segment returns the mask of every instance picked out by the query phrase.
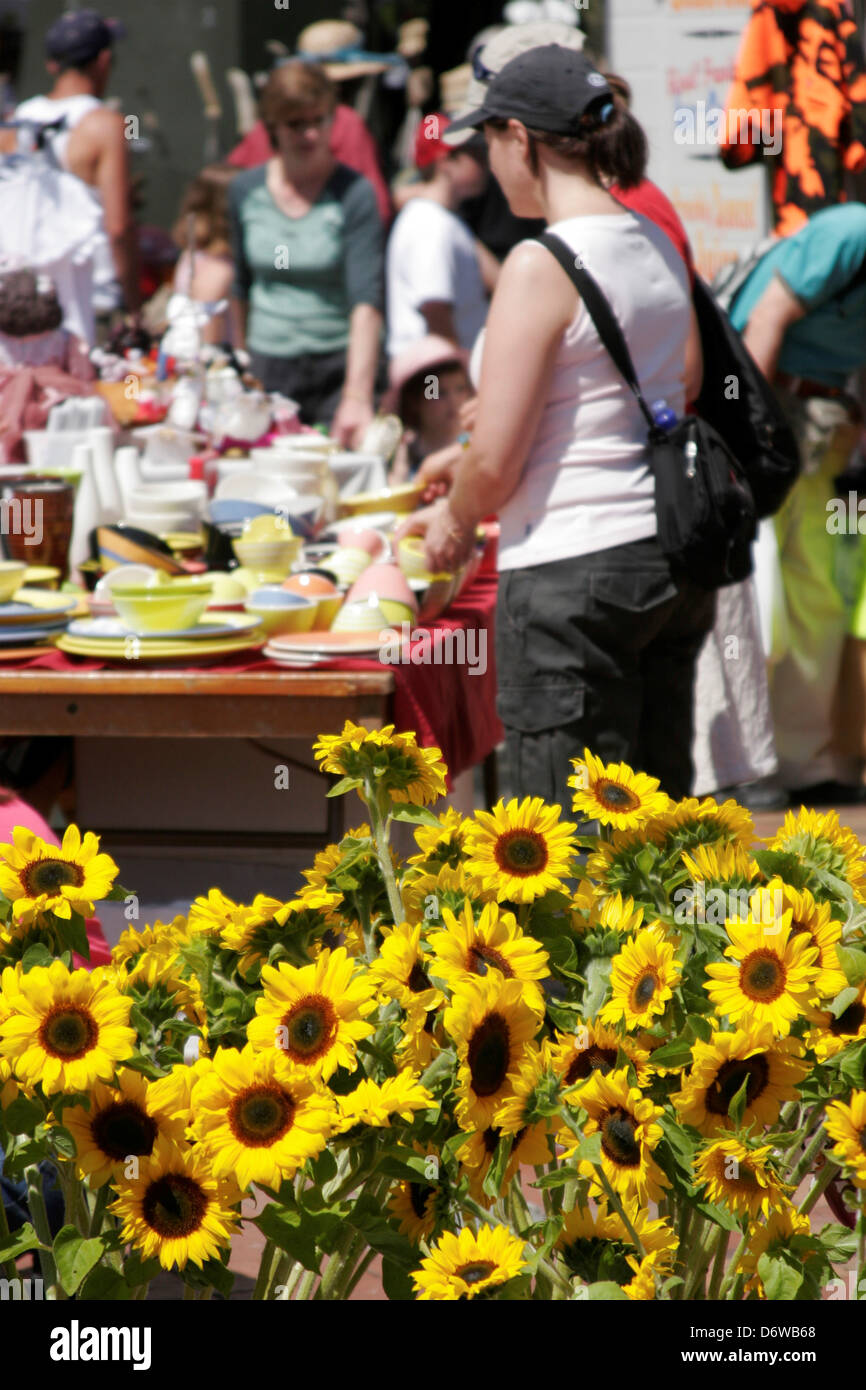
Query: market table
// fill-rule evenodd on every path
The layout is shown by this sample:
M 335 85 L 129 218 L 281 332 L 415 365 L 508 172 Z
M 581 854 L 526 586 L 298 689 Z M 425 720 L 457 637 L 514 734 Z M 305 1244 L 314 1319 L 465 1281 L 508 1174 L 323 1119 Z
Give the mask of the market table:
M 369 660 L 346 661 L 311 670 L 282 670 L 256 652 L 238 654 L 215 667 L 135 669 L 69 657 L 55 650 L 36 650 L 30 659 L 13 666 L 0 665 L 0 736 L 37 737 L 66 736 L 84 740 L 126 739 L 196 740 L 296 740 L 308 748 L 318 734 L 340 730 L 346 719 L 373 729 L 393 722 L 399 730 L 414 730 L 424 746 L 439 745 L 453 776 L 480 764 L 485 768 L 485 798 L 490 805 L 497 797 L 494 750 L 503 733 L 496 716 L 492 626 L 496 591 L 496 575 L 480 575 L 441 618 L 424 630 L 423 663 L 384 664 Z M 322 842 L 322 832 L 245 833 L 232 831 L 180 834 L 175 830 L 123 833 L 111 837 L 116 844 L 135 839 L 150 843 L 309 845 Z M 483 671 L 450 661 L 449 639 L 460 628 L 483 630 L 490 658 Z M 327 842 L 343 834 L 345 798 L 327 800 Z M 123 782 L 118 780 L 118 796 L 124 795 Z

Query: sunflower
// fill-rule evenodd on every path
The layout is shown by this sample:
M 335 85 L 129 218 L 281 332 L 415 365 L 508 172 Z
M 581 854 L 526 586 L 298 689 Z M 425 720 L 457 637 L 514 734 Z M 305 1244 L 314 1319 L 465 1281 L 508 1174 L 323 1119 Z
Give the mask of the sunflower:
M 217 1049 L 212 1066 L 197 1082 L 192 1090 L 193 1135 L 207 1154 L 211 1169 L 217 1178 L 235 1177 L 243 1189 L 255 1182 L 274 1189 L 322 1151 L 333 1129 L 334 1102 L 309 1073 L 292 1066 L 277 1048 L 257 1053 L 249 1044 L 240 1051 L 234 1048 Z
M 626 1067 L 605 1075 L 597 1070 L 576 1095 L 574 1105 L 582 1107 L 589 1116 L 585 1126 L 586 1137 L 598 1132 L 601 1137 L 601 1167 L 608 1181 L 621 1196 L 636 1199 L 640 1202 L 657 1201 L 670 1183 L 651 1155 L 663 1134 L 657 1119 L 664 1113 L 636 1087 L 630 1085 Z M 563 1158 L 570 1158 L 579 1142 L 571 1131 L 563 1127 L 557 1137 L 566 1148 Z M 597 1187 L 599 1183 L 594 1165 L 588 1160 L 578 1160 L 579 1172 Z
M 752 1028 L 768 1023 L 779 1037 L 789 1033 L 793 1022 L 814 1001 L 818 952 L 807 933 L 791 934 L 792 913 L 788 911 L 767 925 L 759 912 L 757 921 L 751 912 L 745 922 L 727 921 L 726 930 L 731 943 L 724 952 L 734 963 L 711 963 L 705 967 L 709 981 L 704 984 L 718 1014 L 727 1016 L 734 1025 L 741 1020 Z
M 230 925 L 234 913 L 239 909 L 237 904 L 217 889 L 211 889 L 206 897 L 196 897 L 190 908 L 188 923 L 190 935 L 200 935 L 213 940 L 220 939 L 226 927 Z
M 122 1222 L 122 1238 L 142 1253 L 145 1259 L 158 1258 L 163 1268 L 184 1268 L 188 1261 L 200 1266 L 228 1247 L 239 1218 L 233 1208 L 241 1195 L 233 1180 L 218 1179 L 213 1173 L 211 1155 L 202 1147 L 179 1146 L 159 1137 L 151 1157 L 142 1159 L 140 1176 L 130 1180 L 118 1179 L 118 1198 L 109 1208 Z
M 653 1017 L 664 1013 L 666 1005 L 679 981 L 682 966 L 674 957 L 674 945 L 665 939 L 664 928 L 657 922 L 625 942 L 622 950 L 613 959 L 610 978 L 611 998 L 599 1012 L 599 1021 L 604 1024 L 613 1024 L 623 1020 L 627 1030 L 649 1025 Z
M 790 1252 L 790 1242 L 793 1237 L 803 1237 L 812 1234 L 809 1216 L 800 1214 L 790 1203 L 785 1206 L 771 1212 L 765 1220 L 749 1228 L 746 1245 L 737 1265 L 738 1272 L 747 1276 L 744 1293 L 755 1293 L 760 1300 L 766 1300 L 766 1294 L 758 1270 L 759 1259 L 765 1254 Z M 806 1257 L 801 1246 L 797 1258 L 804 1262 Z M 816 1241 L 815 1248 L 816 1254 L 821 1248 Z
M 816 870 L 822 870 L 848 882 L 857 898 L 863 902 L 866 891 L 866 861 L 863 857 L 863 849 L 856 835 L 849 828 L 840 826 L 838 814 L 835 810 L 821 813 L 801 807 L 798 813 L 788 812 L 783 824 L 774 836 L 765 841 L 770 849 L 794 854 L 813 876 L 810 886 L 815 895 L 821 898 L 828 897 L 828 891 L 816 874 Z
M 831 919 L 831 906 L 830 902 L 818 903 L 808 888 L 798 891 L 778 878 L 770 881 L 760 895 L 765 911 L 769 908 L 777 918 L 785 911 L 791 910 L 791 937 L 805 933 L 807 942 L 817 948 L 818 956 L 816 964 L 819 972 L 815 981 L 815 988 L 821 996 L 832 999 L 847 987 L 847 979 L 840 967 L 836 947 L 841 944 L 842 928 L 840 923 Z
M 176 973 L 182 944 L 186 939 L 186 918 L 177 915 L 169 925 L 159 921 L 140 929 L 131 927 L 125 930 L 112 950 L 111 956 L 112 964 L 121 971 L 127 985 L 142 983 L 149 989 L 168 977 Z
M 653 822 L 653 829 L 662 837 L 661 842 L 666 852 L 691 852 L 700 845 L 717 846 L 736 843 L 746 850 L 750 849 L 756 839 L 751 813 L 732 798 L 720 804 L 712 797 L 701 798 L 686 798 L 678 802 Z
M 496 901 L 496 893 L 492 890 L 483 888 L 480 881 L 467 873 L 465 865 L 461 864 L 453 868 L 444 865 L 435 874 L 414 871 L 402 879 L 401 890 L 407 921 L 413 924 L 423 924 L 426 929 L 440 921 L 443 908 L 447 906 L 453 912 L 460 913 L 467 900 L 480 907 L 487 901 Z
M 579 1021 L 573 1034 L 558 1034 L 551 1050 L 551 1067 L 565 1089 L 580 1085 L 598 1071 L 605 1075 L 616 1069 L 620 1053 L 634 1069 L 636 1086 L 643 1088 L 649 1077 L 647 1065 L 651 1054 L 633 1038 L 621 1034 L 596 1020 L 584 1023 Z
M 128 1025 L 132 1001 L 119 992 L 108 969 L 98 968 L 90 973 L 83 969 L 71 971 L 58 959 L 48 967 L 35 967 L 24 975 L 19 968 L 6 968 L 2 975 L 2 991 L 10 1015 L 0 1023 L 0 1052 L 9 1059 L 14 1075 L 26 1085 L 41 1084 L 46 1095 L 62 1091 L 85 1091 L 95 1080 L 109 1080 L 117 1063 L 130 1056 L 136 1044 L 136 1033 Z
M 808 1015 L 813 1025 L 806 1037 L 807 1047 L 820 1062 L 826 1062 L 852 1043 L 866 1039 L 866 979 L 859 987 L 857 996 L 844 1010 L 838 1018 L 828 1011 L 809 1010 Z
M 625 897 L 619 891 L 606 895 L 602 900 L 595 896 L 590 906 L 589 928 L 602 931 L 612 931 L 624 935 L 636 935 L 643 925 L 644 909 L 636 904 L 630 895 Z
M 476 1298 L 520 1275 L 527 1266 L 523 1257 L 524 1243 L 503 1226 L 483 1225 L 476 1235 L 465 1225 L 457 1235 L 446 1232 L 412 1277 L 418 1301 L 453 1301 Z
M 97 1190 L 131 1159 L 149 1157 L 160 1134 L 174 1142 L 183 1142 L 188 1118 L 185 1109 L 174 1109 L 164 1091 L 160 1094 L 158 1082 L 149 1082 L 145 1077 L 129 1068 L 122 1068 L 111 1087 L 99 1081 L 93 1083 L 89 1091 L 90 1109 L 79 1106 L 63 1110 L 63 1123 L 75 1140 L 79 1173 Z
M 831 1138 L 836 1141 L 833 1153 L 838 1163 L 850 1169 L 853 1182 L 858 1188 L 866 1188 L 866 1091 L 853 1091 L 847 1104 L 840 1101 L 833 1102 L 827 1106 L 824 1126 Z
M 74 911 L 85 918 L 94 912 L 94 902 L 107 898 L 119 870 L 109 855 L 99 854 L 99 837 L 89 832 L 82 838 L 77 826 L 71 825 L 66 828 L 61 847 L 48 843 L 24 827 L 14 827 L 12 844 L 0 844 L 0 892 L 12 902 L 12 916 L 26 925 L 39 915 L 48 912 L 68 921 Z
M 755 881 L 760 875 L 760 867 L 739 840 L 728 843 L 717 842 L 713 844 L 699 843 L 681 852 L 682 861 L 694 880 L 721 886 L 742 883 L 745 887 Z
M 797 1039 L 774 1040 L 771 1027 L 762 1030 L 739 1029 L 732 1032 L 715 1032 L 709 1042 L 696 1041 L 692 1050 L 692 1062 L 688 1075 L 682 1078 L 681 1089 L 671 1097 L 681 1123 L 691 1125 L 707 1137 L 734 1126 L 728 1115 L 729 1105 L 743 1085 L 747 1086 L 743 1124 L 772 1125 L 777 1120 L 781 1103 L 799 1098 L 797 1088 L 810 1069 L 802 1059 L 803 1047 Z
M 678 1244 L 676 1234 L 663 1219 L 651 1220 L 648 1211 L 633 1200 L 623 1200 L 626 1216 L 645 1253 L 639 1258 L 632 1234 L 618 1213 L 609 1209 L 607 1202 L 599 1200 L 595 1213 L 588 1208 L 577 1207 L 567 1213 L 557 1243 L 557 1248 L 571 1275 L 589 1284 L 600 1280 L 611 1280 L 619 1284 L 630 1298 L 653 1298 L 655 1293 L 655 1275 L 669 1273 Z
M 395 1059 L 400 1067 L 407 1067 L 416 1072 L 423 1072 L 440 1053 L 442 1040 L 440 1017 L 436 1010 L 429 1011 L 422 1006 L 411 1004 L 407 1010 L 401 1024 L 402 1036 L 395 1053 Z
M 434 976 L 441 978 L 452 988 L 470 976 L 484 976 L 491 970 L 498 970 L 505 978 L 520 980 L 524 986 L 524 997 L 542 1009 L 544 996 L 538 982 L 549 977 L 548 954 L 537 940 L 524 934 L 512 913 L 501 911 L 496 903 L 485 904 L 476 923 L 471 904 L 466 903 L 460 916 L 443 907 L 444 929 L 433 933 L 428 939 L 433 955 L 430 968 Z
M 272 946 L 280 939 L 281 931 L 290 915 L 289 906 L 281 901 L 258 893 L 252 905 L 235 907 L 228 922 L 222 927 L 221 938 L 222 945 L 240 956 L 236 968 L 245 976 L 258 961 L 266 961 Z
M 433 963 L 424 952 L 421 941 L 421 926 L 404 923 L 397 927 L 384 929 L 379 955 L 370 965 L 369 976 L 383 995 L 396 999 L 404 1009 L 415 1008 L 427 1011 L 437 1008 L 444 1000 L 443 992 L 432 984 L 428 973 Z
M 484 1129 L 491 1123 L 501 1102 L 511 1094 L 523 1054 L 541 1025 L 543 1011 L 525 996 L 523 984 L 517 979 L 506 979 L 496 972 L 484 977 L 469 977 L 455 988 L 452 1000 L 444 1015 L 444 1029 L 456 1042 L 458 1054 L 458 1122 L 465 1128 Z
M 394 1117 L 400 1117 L 409 1124 L 417 1112 L 435 1107 L 434 1097 L 420 1084 L 419 1078 L 407 1069 L 395 1076 L 386 1078 L 380 1085 L 365 1077 L 354 1091 L 347 1095 L 337 1097 L 339 1115 L 338 1130 L 342 1134 L 359 1124 L 366 1124 L 373 1127 L 389 1128 Z
M 466 860 L 466 822 L 456 809 L 451 807 L 440 815 L 436 826 L 419 826 L 415 831 L 415 839 L 420 851 L 408 859 L 408 864 L 414 867 L 423 867 L 427 872 L 436 873 L 442 867 L 455 868 Z
M 314 747 L 314 754 L 323 771 L 375 784 L 389 795 L 392 801 L 420 805 L 437 802 L 446 794 L 446 770 L 439 748 L 419 748 L 415 733 L 395 733 L 393 724 L 372 732 L 347 720 L 340 735 L 321 735 Z M 358 793 L 364 800 L 364 787 L 357 787 Z
M 568 780 L 568 785 L 574 789 L 573 810 L 583 814 L 584 818 L 623 831 L 636 829 L 653 817 L 664 813 L 671 803 L 667 794 L 659 790 L 659 780 L 642 773 L 636 773 L 624 762 L 606 765 L 586 748 L 583 760 L 571 759 L 575 772 Z
M 428 1240 L 434 1233 L 437 1221 L 437 1204 L 440 1191 L 435 1185 L 411 1181 L 402 1181 L 395 1185 L 388 1202 L 389 1211 L 398 1222 L 398 1229 L 415 1245 Z
M 354 963 L 343 947 L 331 951 L 324 949 L 313 964 L 299 968 L 282 961 L 277 968 L 265 966 L 262 972 L 264 994 L 256 1000 L 256 1017 L 248 1025 L 247 1036 L 255 1048 L 262 1050 L 280 1047 L 290 1061 L 328 1079 L 339 1066 L 356 1069 L 356 1044 L 375 1030 L 365 1019 L 376 1009 L 371 980 L 356 971 Z
M 293 900 L 287 903 L 278 916 L 283 928 L 277 939 L 284 941 L 290 936 L 297 947 L 305 944 L 307 957 L 314 960 L 323 948 L 334 949 L 342 944 L 351 956 L 362 956 L 366 951 L 361 924 L 355 913 L 341 893 L 306 885 Z
M 339 844 L 331 844 L 315 855 L 312 868 L 302 872 L 311 888 L 333 889 L 332 877 L 340 868 L 344 855 L 344 849 L 347 841 L 356 842 L 367 842 L 371 860 L 375 860 L 375 846 L 372 839 L 370 826 L 366 823 L 346 832 Z
M 466 829 L 466 872 L 479 879 L 483 889 L 492 891 L 498 901 L 530 902 L 551 890 L 561 889 L 563 880 L 571 875 L 575 844 L 573 836 L 577 826 L 560 820 L 560 807 L 546 806 L 540 797 L 527 797 L 522 801 L 498 802 L 492 812 L 477 811 Z
M 647 846 L 659 847 L 665 837 L 654 819 L 631 831 L 609 830 L 610 839 L 598 841 L 587 856 L 586 871 L 591 882 L 597 883 L 605 894 L 618 892 L 635 900 L 646 897 L 647 891 L 646 875 L 641 867 L 641 859 Z
M 766 1219 L 772 1211 L 782 1209 L 789 1203 L 784 1188 L 769 1165 L 772 1145 L 750 1149 L 734 1138 L 726 1138 L 709 1143 L 694 1158 L 695 1181 L 706 1189 L 707 1198 L 711 1203 L 723 1205 L 736 1215 L 748 1217 L 750 1221 L 756 1221 L 760 1215 Z

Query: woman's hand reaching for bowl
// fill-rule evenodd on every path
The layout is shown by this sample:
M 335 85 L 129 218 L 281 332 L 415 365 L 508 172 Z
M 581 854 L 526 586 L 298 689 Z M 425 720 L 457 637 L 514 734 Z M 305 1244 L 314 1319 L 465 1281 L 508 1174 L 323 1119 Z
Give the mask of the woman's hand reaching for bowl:
M 416 481 L 426 487 L 422 499 L 429 504 L 437 499 L 446 496 L 452 484 L 454 472 L 463 452 L 463 447 L 460 443 L 450 445 L 427 456 L 422 463 L 418 471 Z
M 466 528 L 453 516 L 447 499 L 443 498 L 416 512 L 404 522 L 396 532 L 395 540 L 399 542 L 404 536 L 419 535 L 424 538 L 427 563 L 431 573 L 455 573 L 471 555 L 475 539 L 475 527 Z

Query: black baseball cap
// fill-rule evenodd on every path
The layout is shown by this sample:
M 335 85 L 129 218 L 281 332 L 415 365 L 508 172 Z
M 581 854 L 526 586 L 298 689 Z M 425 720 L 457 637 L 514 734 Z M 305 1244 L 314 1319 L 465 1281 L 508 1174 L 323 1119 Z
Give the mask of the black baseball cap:
M 49 29 L 45 41 L 46 53 L 49 59 L 72 66 L 83 66 L 95 59 L 105 48 L 110 48 L 115 40 L 125 36 L 126 28 L 121 22 L 104 18 L 93 10 L 86 9 L 64 13 Z
M 482 106 L 453 121 L 449 128 L 449 135 L 467 128 L 479 128 L 490 119 L 518 119 L 526 125 L 552 134 L 579 135 L 585 130 L 584 119 L 596 103 L 600 103 L 602 119 L 605 105 L 613 106 L 614 95 L 606 79 L 581 52 L 555 44 L 548 44 L 525 52 L 512 60 L 490 78 Z

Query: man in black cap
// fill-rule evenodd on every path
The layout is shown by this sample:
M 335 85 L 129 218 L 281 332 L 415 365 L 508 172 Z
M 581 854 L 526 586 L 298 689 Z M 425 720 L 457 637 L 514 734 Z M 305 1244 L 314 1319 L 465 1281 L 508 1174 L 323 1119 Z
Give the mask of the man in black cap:
M 92 191 L 102 210 L 104 237 L 94 252 L 94 311 L 103 321 L 122 306 L 136 319 L 141 306 L 135 226 L 133 216 L 126 123 L 123 115 L 107 108 L 102 101 L 110 77 L 113 42 L 124 33 L 123 26 L 87 9 L 64 13 L 49 30 L 45 42 L 48 72 L 55 78 L 51 92 L 23 103 L 15 112 L 15 119 L 45 125 L 64 118 L 62 131 L 49 137 L 60 165 L 83 181 Z

